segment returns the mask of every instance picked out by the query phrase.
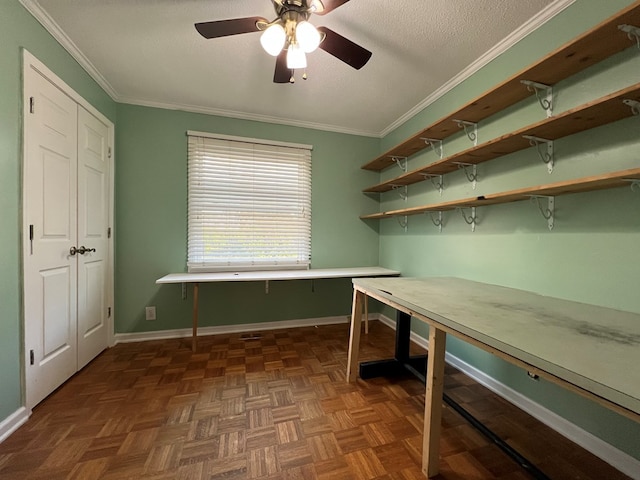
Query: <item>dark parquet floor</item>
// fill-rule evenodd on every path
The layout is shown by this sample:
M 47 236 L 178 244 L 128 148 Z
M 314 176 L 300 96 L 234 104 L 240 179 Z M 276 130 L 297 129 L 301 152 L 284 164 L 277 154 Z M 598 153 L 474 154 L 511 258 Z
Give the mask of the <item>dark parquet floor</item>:
M 109 480 L 140 479 L 166 480 L 237 479 L 290 480 L 333 480 L 352 479 L 406 480 L 423 479 L 421 464 L 424 386 L 414 378 L 362 380 L 352 384 L 345 383 L 348 328 L 347 324 L 206 337 L 200 337 L 197 353 L 191 352 L 189 339 L 119 344 L 103 353 L 33 410 L 30 420 L 0 445 L 0 480 L 72 479 Z M 628 478 L 452 368 L 447 366 L 445 391 L 553 479 L 613 480 Z M 444 406 L 439 480 L 528 479 L 528 474 L 451 409 Z M 361 360 L 385 358 L 393 351 L 394 332 L 378 322 L 372 322 L 370 335 L 362 337 Z

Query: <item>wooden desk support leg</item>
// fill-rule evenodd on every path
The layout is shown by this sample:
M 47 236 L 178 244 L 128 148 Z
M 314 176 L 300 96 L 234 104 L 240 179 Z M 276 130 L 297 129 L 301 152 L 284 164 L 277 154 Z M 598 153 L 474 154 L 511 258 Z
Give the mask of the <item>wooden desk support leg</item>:
M 195 282 L 194 285 L 194 290 L 193 294 L 194 298 L 193 303 L 193 315 L 192 338 L 192 351 L 196 353 L 197 343 L 197 338 L 198 316 L 198 305 L 199 287 L 199 283 Z
M 368 315 L 369 317 L 368 310 L 368 301 L 369 297 L 365 295 L 364 300 L 364 310 L 365 330 L 365 334 L 369 334 L 369 320 Z
M 364 293 L 356 289 L 354 289 L 351 320 L 347 369 L 346 376 L 346 381 L 348 382 L 356 380 L 358 372 L 358 361 L 362 319 L 362 306 L 365 295 Z
M 429 347 L 427 361 L 427 369 L 425 403 L 422 466 L 423 473 L 429 478 L 438 474 L 439 466 L 439 445 L 441 426 L 441 419 L 443 396 L 443 387 L 445 360 L 446 332 L 429 325 Z

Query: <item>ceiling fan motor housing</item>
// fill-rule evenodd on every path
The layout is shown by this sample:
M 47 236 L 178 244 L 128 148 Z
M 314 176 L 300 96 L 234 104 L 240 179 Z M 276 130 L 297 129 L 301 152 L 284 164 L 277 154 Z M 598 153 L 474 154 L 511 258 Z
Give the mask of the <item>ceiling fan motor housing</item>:
M 288 0 L 279 5 L 275 2 L 274 4 L 278 17 L 284 21 L 290 20 L 299 21 L 307 20 L 312 12 L 310 11 L 305 2 L 298 0 Z
M 294 10 L 301 12 L 309 12 L 309 8 L 306 0 L 287 0 L 277 1 L 277 0 L 273 2 L 278 16 L 287 11 Z

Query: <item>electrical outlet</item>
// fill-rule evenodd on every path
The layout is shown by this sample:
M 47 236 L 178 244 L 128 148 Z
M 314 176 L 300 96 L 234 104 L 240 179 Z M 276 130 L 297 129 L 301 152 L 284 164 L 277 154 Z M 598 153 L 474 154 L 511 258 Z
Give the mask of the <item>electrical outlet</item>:
M 157 320 L 156 319 L 156 307 L 154 306 L 147 306 L 149 307 L 145 307 L 145 316 L 147 321 Z

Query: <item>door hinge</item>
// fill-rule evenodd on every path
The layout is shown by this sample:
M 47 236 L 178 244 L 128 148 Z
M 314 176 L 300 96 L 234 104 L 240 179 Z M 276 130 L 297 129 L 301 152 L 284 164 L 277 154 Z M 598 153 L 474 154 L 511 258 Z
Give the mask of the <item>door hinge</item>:
M 35 363 L 35 357 L 34 350 L 30 350 L 30 365 L 34 365 Z
M 34 225 L 32 224 L 30 225 L 29 226 L 29 232 L 30 250 L 30 254 L 33 255 L 33 247 L 34 229 Z
M 111 227 L 108 227 L 107 234 L 107 238 L 111 238 Z
M 111 307 L 108 307 L 107 310 L 107 318 L 110 318 L 111 316 Z
M 29 110 L 32 115 L 35 111 L 35 99 L 32 95 L 29 100 Z
M 110 159 L 112 156 L 112 148 L 110 147 L 108 147 L 108 158 Z

